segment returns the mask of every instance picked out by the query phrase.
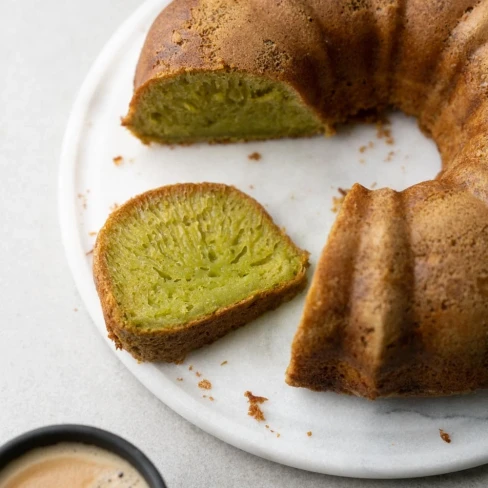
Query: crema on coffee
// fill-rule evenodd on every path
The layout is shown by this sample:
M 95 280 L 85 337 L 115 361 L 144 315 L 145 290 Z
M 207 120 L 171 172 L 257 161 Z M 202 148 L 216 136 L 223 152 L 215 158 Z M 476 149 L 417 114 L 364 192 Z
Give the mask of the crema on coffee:
M 0 473 L 0 488 L 142 488 L 149 488 L 147 483 L 139 472 L 129 463 L 120 457 L 110 452 L 100 448 L 79 443 L 61 443 L 54 446 L 35 449 L 25 454 L 5 467 Z

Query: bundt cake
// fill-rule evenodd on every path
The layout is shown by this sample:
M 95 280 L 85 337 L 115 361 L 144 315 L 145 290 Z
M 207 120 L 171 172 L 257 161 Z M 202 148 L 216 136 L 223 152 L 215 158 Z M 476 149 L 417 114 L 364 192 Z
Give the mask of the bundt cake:
M 182 360 L 188 352 L 214 341 L 234 329 L 289 300 L 305 287 L 308 253 L 297 248 L 256 201 L 235 188 L 221 184 L 202 183 L 171 185 L 141 194 L 117 209 L 109 218 L 99 233 L 94 251 L 94 275 L 109 335 L 119 348 L 124 348 L 138 360 L 172 362 Z
M 307 300 L 303 318 L 294 340 L 286 381 L 291 385 L 375 397 L 393 395 L 446 395 L 488 387 L 488 55 L 488 0 L 175 0 L 156 19 L 147 37 L 137 68 L 134 95 L 123 123 L 144 142 L 179 143 L 259 139 L 320 134 L 359 114 L 392 106 L 417 117 L 422 130 L 437 142 L 444 166 L 438 178 L 398 192 L 385 189 L 370 192 L 357 184 L 347 197 L 321 257 Z

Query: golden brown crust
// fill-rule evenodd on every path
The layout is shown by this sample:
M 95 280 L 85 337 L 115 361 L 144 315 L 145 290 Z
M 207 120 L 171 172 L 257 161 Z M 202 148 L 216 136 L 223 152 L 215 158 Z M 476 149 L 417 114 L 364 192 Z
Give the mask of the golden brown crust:
M 182 360 L 190 351 L 211 343 L 231 331 L 290 300 L 306 286 L 306 270 L 308 266 L 308 253 L 296 247 L 289 237 L 275 224 L 270 216 L 258 202 L 235 188 L 223 184 L 209 183 L 194 184 L 188 183 L 167 186 L 146 192 L 133 198 L 113 212 L 98 234 L 94 252 L 93 268 L 96 287 L 99 295 L 109 336 L 115 343 L 117 348 L 124 348 L 140 361 L 157 361 L 176 362 Z M 294 248 L 301 258 L 301 269 L 295 278 L 273 289 L 261 291 L 237 303 L 186 323 L 166 329 L 152 330 L 139 330 L 130 326 L 123 317 L 113 291 L 114 285 L 107 265 L 106 256 L 110 229 L 121 224 L 132 209 L 151 199 L 163 199 L 167 196 L 177 194 L 186 195 L 190 192 L 208 192 L 215 191 L 238 194 L 240 198 L 246 199 L 264 219 L 271 226 Z

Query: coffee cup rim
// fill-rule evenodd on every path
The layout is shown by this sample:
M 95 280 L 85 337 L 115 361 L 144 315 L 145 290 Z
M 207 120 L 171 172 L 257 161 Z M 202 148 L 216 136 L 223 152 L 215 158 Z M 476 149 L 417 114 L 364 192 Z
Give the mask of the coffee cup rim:
M 109 431 L 93 426 L 78 424 L 58 424 L 38 428 L 28 431 L 8 441 L 0 447 L 0 471 L 5 468 L 8 464 L 34 449 L 50 446 L 65 442 L 72 442 L 95 446 L 106 450 L 119 456 L 131 464 L 142 476 L 150 488 L 167 488 L 160 473 L 150 459 L 137 447 L 123 438 Z

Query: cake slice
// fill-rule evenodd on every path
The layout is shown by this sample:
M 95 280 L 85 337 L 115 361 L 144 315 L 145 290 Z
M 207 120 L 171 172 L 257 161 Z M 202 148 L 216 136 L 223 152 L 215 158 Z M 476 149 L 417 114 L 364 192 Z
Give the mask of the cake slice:
M 127 350 L 138 360 L 176 362 L 182 360 L 190 351 L 210 343 L 292 298 L 305 287 L 309 253 L 296 247 L 287 235 L 277 227 L 262 206 L 253 199 L 235 188 L 221 184 L 203 183 L 199 184 L 180 184 L 158 188 L 135 197 L 111 214 L 98 236 L 94 252 L 94 276 L 109 335 L 117 347 Z

